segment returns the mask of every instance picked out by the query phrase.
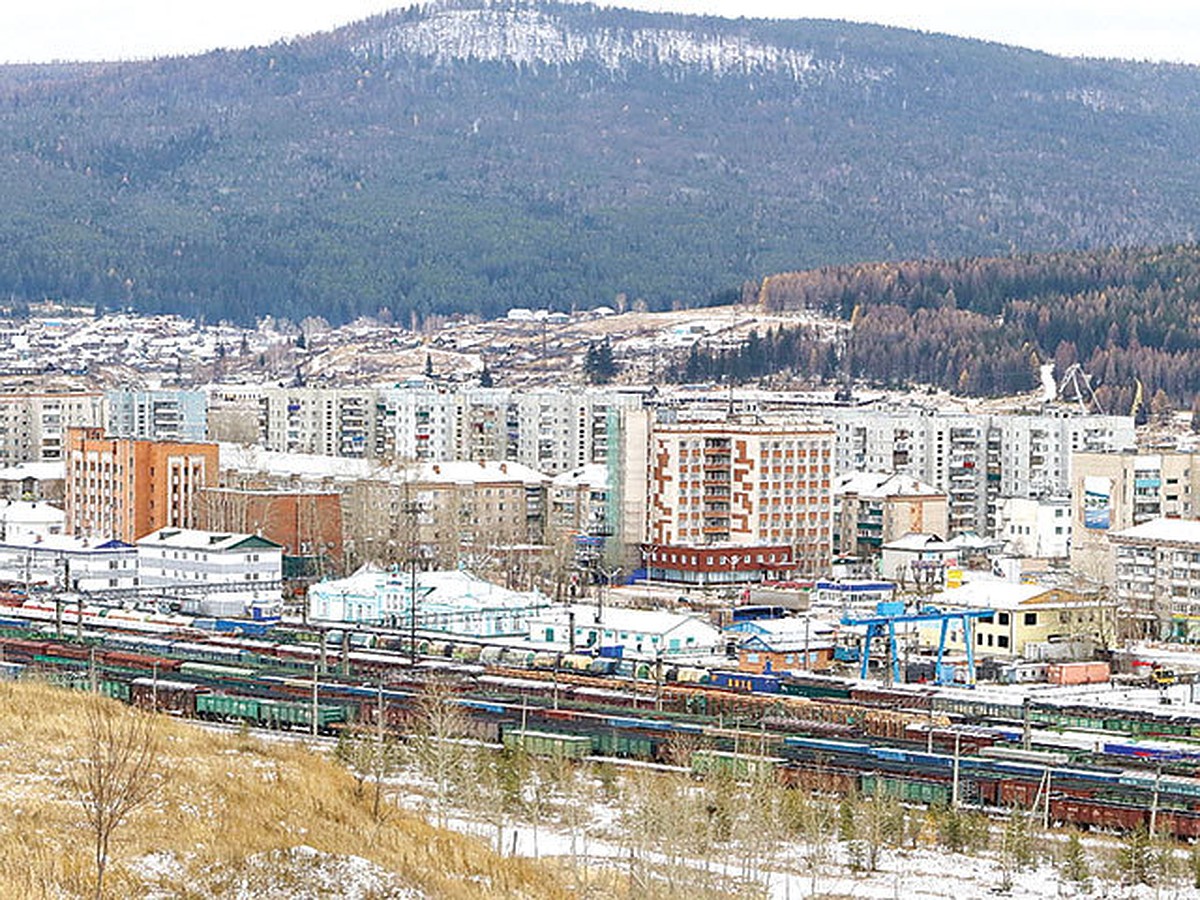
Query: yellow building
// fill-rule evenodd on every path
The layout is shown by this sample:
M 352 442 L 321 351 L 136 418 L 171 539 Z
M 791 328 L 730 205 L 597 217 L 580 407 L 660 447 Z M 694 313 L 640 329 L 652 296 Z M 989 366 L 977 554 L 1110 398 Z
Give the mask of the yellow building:
M 1019 584 L 981 579 L 973 579 L 961 586 L 940 592 L 931 598 L 932 604 L 943 609 L 992 609 L 994 616 L 974 620 L 973 632 L 976 656 L 1039 659 L 1052 657 L 1052 645 L 1074 642 L 1101 647 L 1110 647 L 1115 634 L 1116 602 L 1061 589 L 1032 584 Z M 956 626 L 949 631 L 946 648 L 947 652 L 965 652 L 962 630 Z M 936 647 L 939 636 L 939 627 L 922 627 L 922 645 Z

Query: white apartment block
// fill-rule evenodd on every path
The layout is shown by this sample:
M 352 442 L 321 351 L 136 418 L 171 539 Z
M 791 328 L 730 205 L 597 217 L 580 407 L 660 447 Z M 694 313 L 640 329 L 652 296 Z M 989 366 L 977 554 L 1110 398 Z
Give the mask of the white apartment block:
M 551 475 L 607 459 L 615 414 L 642 406 L 640 395 L 605 389 L 519 392 L 503 388 L 465 388 L 446 391 L 428 382 L 382 389 L 343 391 L 313 388 L 269 388 L 263 390 L 261 428 L 263 445 L 269 450 L 407 461 L 512 461 Z
M 137 585 L 137 555 L 134 547 L 120 541 L 94 542 L 82 538 L 52 535 L 44 537 L 22 536 L 0 542 L 0 580 L 33 587 L 40 586 L 55 590 L 98 592 L 131 589 Z
M 1040 558 L 1064 558 L 1069 555 L 1072 529 L 1070 500 L 1064 497 L 1040 500 L 1017 497 L 1006 497 L 997 502 L 997 524 L 995 536 L 1003 541 L 1006 552 L 1018 556 Z
M 1200 521 L 1158 518 L 1109 534 L 1114 563 L 1114 589 L 1119 608 L 1136 628 L 1135 637 L 1200 642 Z
M 1086 451 L 1109 452 L 1135 446 L 1135 435 L 1132 417 L 1064 414 L 975 414 L 914 409 L 891 412 L 839 409 L 827 413 L 836 426 L 836 470 L 840 473 L 860 471 L 898 472 L 918 478 L 948 493 L 950 535 L 966 531 L 997 537 L 999 499 L 1004 497 L 1043 498 L 1068 496 L 1071 486 L 1071 460 L 1074 453 Z
M 105 420 L 104 395 L 98 391 L 72 391 L 59 393 L 0 393 L 0 466 L 24 462 L 58 461 L 64 459 L 66 429 L 72 426 L 101 426 Z
M 107 406 L 107 433 L 112 436 L 150 440 L 195 442 L 206 440 L 207 430 L 208 394 L 198 390 L 144 390 L 120 389 L 106 392 L 105 399 Z
M 373 456 L 376 442 L 377 392 L 371 389 L 296 388 L 267 387 L 262 390 L 260 424 L 262 445 L 268 450 L 354 458 Z

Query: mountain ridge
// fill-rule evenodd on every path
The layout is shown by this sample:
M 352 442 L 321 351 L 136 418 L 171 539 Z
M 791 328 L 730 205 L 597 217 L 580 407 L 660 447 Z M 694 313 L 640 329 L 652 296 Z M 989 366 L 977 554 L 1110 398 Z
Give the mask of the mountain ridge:
M 1070 60 L 985 42 L 824 20 L 730 20 L 547 2 L 504 4 L 463 0 L 388 13 L 329 32 L 258 48 L 131 63 L 0 67 L 0 174 L 12 188 L 0 202 L 0 291 L 20 301 L 49 297 L 250 321 L 263 314 L 343 320 L 384 308 L 415 319 L 444 311 L 498 315 L 511 306 L 591 307 L 623 295 L 656 308 L 728 300 L 765 275 L 831 264 L 1191 241 L 1200 215 L 1200 166 L 1190 151 L 1200 137 L 1200 69 L 1176 65 Z

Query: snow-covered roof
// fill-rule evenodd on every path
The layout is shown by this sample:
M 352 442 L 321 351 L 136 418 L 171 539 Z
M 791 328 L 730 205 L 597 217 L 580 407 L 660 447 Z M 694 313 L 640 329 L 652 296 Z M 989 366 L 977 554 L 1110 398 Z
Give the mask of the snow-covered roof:
M 470 572 L 456 569 L 425 572 L 418 572 L 416 578 L 421 611 L 426 614 L 439 610 L 474 611 L 501 609 L 527 609 L 546 605 L 549 600 L 539 593 L 515 591 L 482 579 Z M 374 597 L 384 593 L 401 592 L 407 596 L 411 587 L 411 573 L 398 570 L 390 571 L 371 565 L 365 565 L 346 578 L 322 581 L 309 587 L 310 596 Z
M 1110 537 L 1121 540 L 1132 540 L 1163 541 L 1175 543 L 1200 544 L 1200 520 L 1167 518 L 1158 518 L 1111 534 Z
M 40 552 L 71 554 L 81 554 L 127 552 L 133 551 L 135 547 L 118 540 L 110 540 L 98 542 L 83 537 L 62 535 L 36 535 L 23 540 L 8 540 L 0 543 L 0 547 L 25 549 Z
M 577 626 L 598 626 L 608 630 L 631 632 L 652 635 L 664 635 L 684 625 L 691 625 L 711 632 L 715 642 L 718 630 L 701 617 L 661 610 L 643 610 L 612 606 L 605 606 L 600 612 L 600 621 L 596 622 L 597 606 L 588 604 L 575 604 L 568 607 L 557 606 L 543 613 L 539 618 L 566 624 L 572 612 Z
M 224 470 L 231 469 L 243 472 L 258 472 L 278 477 L 329 478 L 344 480 L 359 480 L 371 477 L 382 478 L 387 469 L 368 460 L 310 454 L 288 453 L 265 450 L 261 447 L 222 442 L 219 446 L 220 467 Z
M 855 494 L 861 497 L 876 499 L 898 496 L 943 496 L 944 492 L 933 486 L 911 476 L 899 473 L 851 472 L 838 477 L 832 490 L 835 495 Z
M 554 477 L 552 483 L 555 488 L 572 488 L 580 486 L 585 486 L 591 488 L 606 488 L 608 484 L 608 469 L 604 464 L 590 463 L 567 472 L 562 473 Z
M 1010 610 L 1029 604 L 1040 605 L 1051 602 L 1071 603 L 1088 602 L 1077 595 L 1056 591 L 1043 585 L 1023 583 L 1015 583 L 978 577 L 963 583 L 961 587 L 947 589 L 928 598 L 930 604 L 941 609 L 962 607 Z
M 962 532 L 946 542 L 950 546 L 965 550 L 984 550 L 1001 546 L 1004 542 L 998 539 L 982 537 L 974 532 Z
M 137 547 L 162 547 L 176 549 L 198 550 L 208 552 L 223 552 L 249 548 L 280 549 L 281 545 L 261 536 L 242 533 L 216 532 L 189 529 L 166 527 L 149 534 L 137 541 Z
M 939 535 L 922 533 L 909 533 L 900 538 L 882 545 L 884 550 L 921 551 L 938 551 L 951 552 L 956 549 L 954 545 L 946 542 Z
M 21 523 L 62 523 L 65 519 L 65 514 L 63 510 L 44 501 L 6 501 L 0 504 L 0 519 L 10 524 Z
M 523 464 L 503 461 L 460 461 L 426 462 L 409 470 L 401 466 L 387 467 L 372 460 L 269 451 L 255 446 L 225 443 L 219 445 L 221 468 L 245 472 L 259 472 L 277 477 L 291 477 L 351 481 L 372 479 L 399 483 L 407 479 L 420 483 L 444 483 L 465 484 L 522 482 L 527 485 L 541 485 L 549 481 L 548 477 Z
M 412 475 L 412 481 L 423 483 L 444 483 L 465 484 L 521 482 L 529 486 L 543 485 L 549 481 L 549 477 L 521 463 L 511 462 L 483 461 L 476 462 L 460 461 L 423 463 Z
M 25 462 L 0 468 L 0 482 L 19 481 L 30 479 L 41 481 L 61 480 L 65 479 L 65 463 L 61 461 L 55 462 Z
M 755 645 L 777 651 L 829 645 L 834 628 L 830 623 L 814 618 L 784 617 L 772 619 L 761 619 L 735 623 L 728 631 L 738 632 L 746 636 L 742 641 L 743 647 L 753 641 Z

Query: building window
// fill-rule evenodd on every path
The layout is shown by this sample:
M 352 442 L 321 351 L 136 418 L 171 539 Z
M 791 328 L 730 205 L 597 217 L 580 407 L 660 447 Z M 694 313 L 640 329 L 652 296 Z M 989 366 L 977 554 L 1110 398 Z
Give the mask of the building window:
M 1033 626 L 1037 625 L 1038 619 L 1038 614 L 1034 612 L 1029 612 L 1024 614 L 1023 624 L 1027 626 Z

